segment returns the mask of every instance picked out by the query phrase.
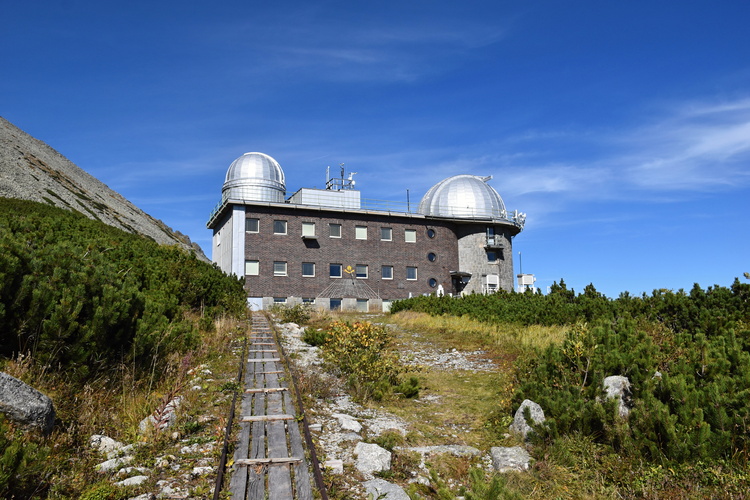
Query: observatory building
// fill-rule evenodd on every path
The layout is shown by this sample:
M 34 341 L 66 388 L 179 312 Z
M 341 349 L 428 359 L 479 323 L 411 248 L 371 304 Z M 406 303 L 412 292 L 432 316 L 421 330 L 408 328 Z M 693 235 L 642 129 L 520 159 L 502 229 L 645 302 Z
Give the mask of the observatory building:
M 351 172 L 347 177 L 342 165 L 339 178 L 327 176 L 326 189 L 302 188 L 287 198 L 284 172 L 278 162 L 266 154 L 253 152 L 238 157 L 229 167 L 222 190 L 222 199 L 211 215 L 206 227 L 213 231 L 212 259 L 223 271 L 244 278 L 250 306 L 258 310 L 279 303 L 311 303 L 320 308 L 368 311 L 388 310 L 391 301 L 424 294 L 490 293 L 513 289 L 512 238 L 524 228 L 525 214 L 508 211 L 500 195 L 488 183 L 491 177 L 459 175 L 442 180 L 427 191 L 414 212 L 407 203 L 397 211 L 392 206 L 397 202 L 377 202 L 361 198 Z

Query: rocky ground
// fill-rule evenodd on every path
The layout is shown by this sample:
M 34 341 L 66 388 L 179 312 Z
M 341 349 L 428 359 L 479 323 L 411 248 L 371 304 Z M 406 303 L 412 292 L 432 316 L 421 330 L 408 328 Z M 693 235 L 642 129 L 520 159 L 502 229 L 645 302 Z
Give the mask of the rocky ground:
M 318 445 L 319 458 L 331 474 L 341 474 L 339 484 L 344 484 L 351 498 L 366 498 L 370 495 L 387 500 L 409 499 L 406 493 L 398 483 L 385 480 L 392 468 L 392 453 L 371 442 L 390 431 L 405 436 L 414 430 L 412 423 L 378 408 L 365 407 L 356 403 L 338 387 L 333 379 L 328 378 L 328 384 L 340 393 L 332 397 L 317 400 L 313 408 L 305 409 Z M 472 457 L 488 471 L 526 470 L 530 459 L 526 450 L 520 447 L 496 447 L 483 451 L 470 446 L 454 444 L 457 428 L 445 429 L 445 444 L 415 447 L 395 447 L 394 454 L 416 457 L 410 464 L 412 470 L 398 472 L 409 483 L 416 482 L 429 486 L 431 477 L 427 462 L 436 455 L 449 455 L 455 457 Z M 409 346 L 409 362 L 434 370 L 494 371 L 498 368 L 482 351 L 459 351 L 455 349 L 437 349 L 415 336 Z M 308 372 L 317 370 L 320 377 L 328 377 L 320 368 L 319 348 L 308 345 L 302 341 L 304 329 L 293 323 L 279 325 L 286 351 L 295 362 L 297 369 Z M 436 396 L 427 395 L 418 400 L 421 404 L 432 405 L 439 403 Z

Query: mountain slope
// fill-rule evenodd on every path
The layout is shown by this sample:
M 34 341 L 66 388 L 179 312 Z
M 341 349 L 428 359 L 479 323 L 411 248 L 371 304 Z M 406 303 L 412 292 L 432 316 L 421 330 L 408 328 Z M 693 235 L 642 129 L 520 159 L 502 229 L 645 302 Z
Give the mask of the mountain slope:
M 196 252 L 199 258 L 207 260 L 197 243 L 193 245 L 187 236 L 174 231 L 161 221 L 152 217 L 97 179 L 84 171 L 48 145 L 34 138 L 0 116 L 0 197 L 36 201 L 80 212 L 88 217 L 129 232 L 149 237 L 162 244 L 174 244 Z

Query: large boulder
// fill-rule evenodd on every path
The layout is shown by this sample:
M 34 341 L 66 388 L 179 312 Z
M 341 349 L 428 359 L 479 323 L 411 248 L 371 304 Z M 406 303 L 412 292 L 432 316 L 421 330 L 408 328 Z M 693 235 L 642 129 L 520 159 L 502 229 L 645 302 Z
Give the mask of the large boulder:
M 526 407 L 530 412 L 530 418 L 533 423 L 539 424 L 545 421 L 545 416 L 541 406 L 534 402 L 528 399 L 523 401 L 514 416 L 513 422 L 509 428 L 510 432 L 521 435 L 525 440 L 533 430 L 527 421 L 524 415 Z
M 47 435 L 51 432 L 55 419 L 55 412 L 51 398 L 47 396 L 21 381 L 5 373 L 0 372 L 0 411 L 13 420 L 25 426 L 37 428 Z
M 358 456 L 354 466 L 363 474 L 368 474 L 390 470 L 391 464 L 391 452 L 375 444 L 359 442 L 356 446 L 354 452 Z
M 603 384 L 603 388 L 606 394 L 607 399 L 618 399 L 618 412 L 620 417 L 624 418 L 628 417 L 630 409 L 632 408 L 632 394 L 629 379 L 624 376 L 609 376 L 604 379 Z

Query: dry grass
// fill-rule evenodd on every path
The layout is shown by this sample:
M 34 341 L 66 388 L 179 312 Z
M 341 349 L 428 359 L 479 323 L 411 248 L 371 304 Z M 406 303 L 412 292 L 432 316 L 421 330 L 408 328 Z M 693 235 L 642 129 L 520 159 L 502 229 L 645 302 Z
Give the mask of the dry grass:
M 536 348 L 542 349 L 551 344 L 562 342 L 568 329 L 563 326 L 550 326 L 534 325 L 526 326 L 510 324 L 501 324 L 495 325 L 480 322 L 467 317 L 443 316 L 433 316 L 423 313 L 404 311 L 388 317 L 388 321 L 405 329 L 418 331 L 427 338 L 439 344 L 448 345 L 464 350 L 487 349 L 497 350 L 499 354 L 510 355 L 519 353 L 527 349 Z

